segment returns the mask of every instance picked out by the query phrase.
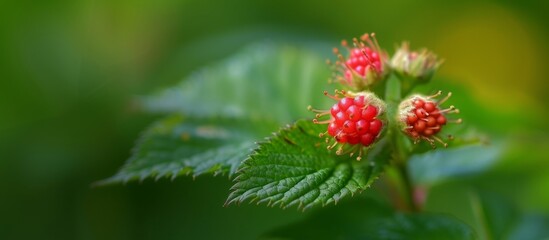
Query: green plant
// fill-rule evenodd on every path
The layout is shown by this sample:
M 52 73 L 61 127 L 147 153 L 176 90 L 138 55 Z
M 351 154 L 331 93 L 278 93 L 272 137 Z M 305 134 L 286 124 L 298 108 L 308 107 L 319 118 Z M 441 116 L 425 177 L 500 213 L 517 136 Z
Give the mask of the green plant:
M 248 201 L 286 208 L 294 206 L 303 210 L 338 202 L 348 195 L 355 195 L 369 188 L 385 172 L 384 183 L 376 188 L 385 199 L 393 203 L 392 207 L 374 200 L 350 201 L 343 208 L 329 208 L 321 210 L 307 221 L 266 234 L 266 238 L 366 238 L 397 239 L 407 237 L 421 239 L 472 239 L 479 235 L 469 226 L 456 218 L 443 214 L 421 213 L 430 187 L 454 177 L 475 173 L 489 167 L 497 158 L 503 145 L 499 142 L 487 143 L 485 138 L 469 124 L 445 125 L 452 121 L 460 123 L 460 119 L 448 120 L 447 113 L 457 112 L 454 107 L 443 110 L 440 106 L 448 97 L 437 100 L 416 94 L 417 89 L 427 86 L 441 62 L 429 51 L 411 52 L 405 43 L 391 61 L 372 35 L 364 35 L 360 40 L 354 39 L 352 48 L 344 41 L 343 46 L 349 49 L 350 57 L 346 58 L 337 50 L 338 60 L 331 64 L 336 73 L 331 82 L 344 89 L 336 91 L 337 104 L 319 94 L 335 87 L 326 82 L 330 72 L 318 55 L 308 49 L 267 43 L 252 46 L 230 59 L 193 75 L 177 86 L 162 91 L 154 95 L 140 99 L 143 107 L 150 112 L 171 113 L 147 129 L 139 140 L 132 156 L 116 175 L 99 183 L 104 184 L 165 177 L 174 178 L 184 175 L 225 174 L 234 180 L 226 205 Z M 314 121 L 306 106 L 331 107 L 329 112 L 318 111 Z M 471 199 L 482 213 L 482 197 L 473 192 Z M 368 120 L 368 130 L 359 126 L 359 114 Z M 447 142 L 436 134 L 452 135 Z M 487 236 L 492 231 L 490 227 L 483 227 Z M 336 116 L 344 110 L 346 115 L 340 119 Z M 341 145 L 337 151 L 330 151 L 337 144 Z M 443 148 L 434 149 L 438 141 Z M 273 136 L 260 140 L 274 131 Z M 431 89 L 423 94 L 438 92 Z M 278 126 L 290 124 L 277 131 Z M 318 120 L 328 115 L 328 120 Z

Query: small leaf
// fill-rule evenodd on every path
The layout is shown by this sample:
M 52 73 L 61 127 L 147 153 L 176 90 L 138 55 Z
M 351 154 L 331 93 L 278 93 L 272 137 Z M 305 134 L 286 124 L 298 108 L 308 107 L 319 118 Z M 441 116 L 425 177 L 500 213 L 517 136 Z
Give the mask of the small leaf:
M 100 184 L 119 182 L 125 182 L 138 179 L 143 180 L 149 177 L 154 177 L 158 179 L 164 177 L 176 177 L 183 174 L 196 176 L 206 173 L 220 174 L 225 173 L 233 174 L 246 156 L 255 145 L 254 141 L 267 134 L 274 126 L 265 121 L 260 123 L 233 119 L 211 118 L 206 119 L 186 118 L 180 115 L 173 115 L 157 122 L 145 131 L 133 152 L 132 156 L 116 175 L 99 183 Z
M 369 187 L 374 180 L 378 178 L 389 158 L 385 140 L 379 141 L 364 160 L 357 161 L 347 155 L 337 156 L 333 151 L 329 152 L 323 139 L 319 138 L 318 134 L 325 131 L 326 126 L 314 124 L 309 120 L 300 120 L 293 125 L 283 129 L 265 142 L 260 143 L 259 147 L 244 163 L 237 178 L 237 183 L 232 187 L 232 191 L 226 203 L 241 202 L 248 200 L 271 205 L 278 205 L 284 208 L 296 205 L 300 208 L 306 209 L 316 205 L 325 205 L 333 202 L 337 202 L 346 195 L 357 193 Z
M 369 199 L 360 199 L 360 201 L 353 201 L 334 208 L 325 208 L 315 213 L 305 220 L 292 225 L 281 228 L 264 235 L 261 239 L 420 239 L 424 240 L 435 239 L 453 239 L 460 240 L 475 239 L 474 233 L 472 228 L 459 220 L 447 215 L 429 213 L 411 214 L 396 213 L 390 207 Z
M 479 172 L 491 166 L 497 160 L 501 153 L 502 145 L 498 144 L 486 145 L 476 144 L 474 145 L 466 145 L 454 148 L 432 150 L 424 153 L 413 155 L 408 162 L 412 179 L 417 184 L 430 185 L 441 182 L 449 178 L 459 176 L 471 174 Z
M 217 116 L 248 118 L 272 119 L 284 124 L 290 123 L 298 119 L 311 116 L 307 109 L 308 105 L 327 108 L 331 100 L 323 95 L 323 91 L 335 88 L 328 85 L 330 70 L 325 63 L 325 58 L 303 47 L 302 48 L 265 43 L 252 45 L 230 58 L 217 64 L 198 71 L 182 81 L 179 85 L 161 91 L 151 96 L 141 98 L 142 105 L 147 111 L 165 113 L 182 112 L 188 115 L 205 117 Z

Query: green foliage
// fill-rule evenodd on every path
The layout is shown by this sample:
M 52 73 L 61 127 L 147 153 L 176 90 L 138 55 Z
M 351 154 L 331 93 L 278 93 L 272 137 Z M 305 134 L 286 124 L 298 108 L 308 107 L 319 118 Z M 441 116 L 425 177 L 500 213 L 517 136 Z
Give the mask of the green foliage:
M 244 163 L 237 179 L 237 183 L 232 187 L 233 191 L 229 197 L 228 203 L 241 202 L 247 200 L 256 201 L 270 205 L 279 205 L 284 208 L 296 205 L 300 208 L 306 209 L 316 205 L 325 205 L 332 202 L 336 203 L 343 197 L 363 190 L 370 186 L 383 170 L 388 161 L 389 155 L 388 148 L 385 140 L 380 141 L 364 161 L 358 161 L 347 156 L 339 156 L 326 150 L 326 144 L 317 134 L 323 131 L 324 127 L 313 123 L 309 120 L 301 120 L 293 125 L 279 131 L 275 136 L 260 144 L 258 148 Z
M 486 145 L 478 144 L 466 145 L 453 148 L 435 150 L 413 155 L 409 160 L 408 165 L 410 169 L 410 174 L 415 184 L 432 185 L 443 181 L 449 178 L 476 173 L 481 171 L 492 165 L 501 153 L 501 144 Z
M 524 240 L 549 239 L 549 217 L 537 214 L 533 214 L 521 212 L 515 205 L 503 196 L 488 192 L 481 193 L 473 193 L 471 197 L 473 208 L 476 218 L 481 239 L 503 239 Z
M 142 136 L 133 152 L 132 156 L 116 175 L 99 183 L 103 184 L 117 182 L 125 182 L 136 179 L 143 180 L 148 177 L 154 177 L 158 179 L 164 177 L 174 178 L 181 175 L 191 175 L 196 176 L 206 173 L 211 173 L 215 175 L 223 173 L 234 173 L 248 153 L 254 146 L 254 141 L 268 134 L 273 125 L 266 121 L 259 122 L 255 121 L 217 118 L 187 118 L 177 114 L 161 120 L 152 125 Z
M 275 230 L 264 235 L 262 239 L 427 239 L 454 239 L 459 240 L 476 239 L 473 230 L 469 226 L 459 220 L 447 215 L 427 213 L 419 214 L 411 214 L 397 213 L 388 206 L 372 200 L 362 199 L 346 203 L 342 203 L 339 207 L 329 207 L 321 210 L 312 215 L 306 220 L 284 227 Z
M 231 58 L 216 65 L 200 70 L 178 85 L 161 91 L 149 97 L 140 98 L 143 108 L 151 112 L 182 112 L 155 123 L 143 135 L 125 166 L 115 175 L 101 183 L 125 182 L 138 179 L 170 177 L 174 178 L 181 175 L 198 175 L 207 173 L 232 175 L 255 146 L 254 142 L 267 135 L 279 126 L 310 115 L 305 106 L 329 106 L 329 99 L 321 95 L 322 91 L 328 89 L 327 80 L 329 72 L 322 58 L 312 52 L 292 47 L 267 44 L 258 44 L 248 48 Z M 392 149 L 389 138 L 379 142 L 362 162 L 351 161 L 350 157 L 338 156 L 326 150 L 317 133 L 324 132 L 323 126 L 316 126 L 310 122 L 300 121 L 260 145 L 246 162 L 227 202 L 241 202 L 248 199 L 285 207 L 295 205 L 306 208 L 338 201 L 342 197 L 365 189 L 384 170 L 383 166 L 388 163 Z M 481 154 L 474 154 L 465 146 L 463 153 L 455 150 L 438 150 L 414 155 L 410 163 L 413 178 L 419 183 L 428 183 L 450 176 L 479 170 L 488 165 L 486 161 L 494 159 L 495 151 L 485 151 L 480 147 L 474 149 Z M 389 104 L 389 117 L 393 119 L 401 92 L 398 79 L 393 77 L 388 82 L 386 90 Z M 393 135 L 398 134 L 397 124 L 391 124 Z M 453 157 L 453 161 L 441 161 L 440 156 Z
M 175 178 L 182 175 L 220 174 L 237 175 L 226 204 L 241 203 L 247 201 L 285 208 L 295 206 L 302 210 L 338 202 L 346 196 L 358 193 L 370 187 L 386 168 L 398 168 L 405 182 L 411 210 L 417 209 L 413 199 L 414 183 L 429 187 L 452 177 L 479 172 L 490 166 L 499 155 L 503 144 L 482 145 L 480 139 L 458 132 L 479 133 L 468 128 L 447 129 L 458 135 L 448 149 L 432 149 L 425 143 L 414 145 L 401 132 L 401 127 L 397 122 L 397 107 L 408 88 L 402 91 L 399 79 L 393 76 L 373 90 L 387 101 L 387 119 L 383 136 L 365 152 L 361 162 L 346 154 L 340 155 L 326 149 L 328 144 L 318 134 L 326 131 L 326 126 L 315 124 L 310 120 L 303 120 L 313 116 L 306 109 L 309 104 L 319 108 L 329 108 L 331 100 L 321 94 L 336 87 L 326 85 L 330 74 L 321 57 L 307 50 L 300 48 L 267 44 L 259 44 L 250 47 L 231 58 L 216 65 L 200 70 L 176 86 L 141 99 L 141 105 L 146 111 L 172 114 L 148 128 L 138 142 L 132 156 L 116 175 L 99 183 L 111 183 L 167 177 Z M 267 235 L 268 237 L 287 238 L 332 239 L 336 238 L 355 239 L 371 238 L 378 239 L 474 239 L 474 234 L 470 227 L 452 217 L 434 214 L 403 214 L 373 201 L 341 210 L 328 209 L 317 214 L 310 220 Z M 274 131 L 281 125 L 294 122 L 258 144 L 254 143 Z M 518 225 L 515 232 L 528 231 L 530 225 Z

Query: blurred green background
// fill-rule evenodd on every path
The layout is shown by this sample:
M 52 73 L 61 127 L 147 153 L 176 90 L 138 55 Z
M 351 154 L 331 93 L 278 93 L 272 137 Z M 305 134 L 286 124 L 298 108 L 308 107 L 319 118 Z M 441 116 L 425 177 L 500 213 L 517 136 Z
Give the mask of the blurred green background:
M 90 187 L 93 182 L 113 175 L 129 156 L 130 151 L 141 130 L 159 116 L 146 115 L 136 109 L 134 98 L 176 83 L 193 71 L 224 58 L 250 43 L 266 40 L 278 40 L 286 42 L 325 42 L 336 46 L 342 38 L 358 36 L 364 32 L 376 32 L 381 45 L 392 53 L 395 44 L 403 40 L 410 40 L 413 48 L 428 47 L 446 60 L 438 75 L 471 91 L 471 95 L 461 97 L 501 114 L 494 116 L 480 112 L 464 114 L 493 134 L 512 140 L 502 160 L 486 174 L 447 183 L 434 189 L 427 207 L 433 211 L 459 212 L 463 192 L 471 185 L 509 195 L 526 211 L 549 214 L 549 138 L 547 88 L 548 18 L 549 1 L 395 1 L 196 1 L 22 1 L 0 1 L 0 239 L 220 239 L 252 239 L 267 230 L 307 216 L 295 210 L 282 210 L 250 205 L 222 207 L 231 183 L 226 177 L 179 178 L 174 181 L 164 180 L 96 188 Z

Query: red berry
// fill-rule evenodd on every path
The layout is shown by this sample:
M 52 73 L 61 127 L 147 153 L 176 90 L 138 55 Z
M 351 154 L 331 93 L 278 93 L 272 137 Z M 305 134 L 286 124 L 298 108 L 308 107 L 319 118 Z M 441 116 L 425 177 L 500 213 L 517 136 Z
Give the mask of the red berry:
M 418 108 L 417 106 L 414 112 L 417 117 L 421 119 L 421 118 L 425 118 L 426 117 L 425 110 L 421 107 Z
M 348 143 L 352 145 L 358 144 L 361 140 L 361 137 L 357 136 L 359 135 L 355 135 L 353 136 L 349 136 L 348 139 Z
M 358 121 L 361 117 L 361 112 L 357 106 L 356 105 L 352 105 L 347 109 L 346 113 L 349 119 L 353 121 Z
M 384 112 L 385 106 L 384 102 L 376 97 L 373 93 L 366 92 L 354 93 L 335 90 L 336 94 L 332 96 L 325 92 L 325 95 L 338 101 L 327 111 L 317 110 L 309 106 L 309 110 L 316 113 L 316 118 L 312 121 L 317 124 L 328 124 L 326 133 L 319 133 L 320 137 L 327 135 L 333 137 L 332 143 L 328 137 L 325 141 L 330 144 L 326 147 L 330 150 L 339 145 L 336 152 L 337 155 L 350 153 L 351 156 L 356 156 L 357 161 L 362 158 L 363 151 L 363 147 L 368 147 L 375 143 L 385 125 L 378 117 Z M 322 120 L 318 119 L 329 115 L 331 119 Z M 348 145 L 353 145 L 352 147 L 344 148 Z M 353 60 L 348 63 L 353 65 Z
M 423 121 L 419 121 L 414 124 L 414 128 L 413 129 L 418 132 L 422 132 L 424 131 L 426 127 L 426 123 Z
M 356 128 L 359 135 L 362 135 L 368 132 L 370 128 L 370 123 L 365 120 L 359 120 L 356 124 Z
M 351 68 L 357 74 L 363 78 L 366 74 L 366 69 L 372 69 L 377 72 L 382 72 L 381 65 L 382 65 L 379 53 L 375 51 L 368 47 L 364 47 L 360 49 L 358 48 L 353 48 L 349 57 L 346 62 L 347 66 Z
M 337 134 L 338 128 L 336 123 L 335 122 L 331 122 L 328 127 L 328 130 L 327 131 L 329 135 L 334 136 Z
M 344 98 L 340 100 L 338 104 L 340 109 L 340 110 L 344 111 L 348 109 L 348 107 L 354 104 L 354 99 L 350 98 Z
M 367 63 L 366 58 L 363 56 L 362 56 L 358 57 L 358 59 L 357 64 L 364 65 L 368 64 Z
M 360 144 L 368 146 L 374 142 L 383 127 L 383 122 L 376 118 L 380 111 L 379 106 L 373 105 L 378 103 L 371 102 L 363 95 L 358 95 L 353 98 L 349 97 L 344 97 L 330 109 L 331 119 L 327 133 L 335 138 L 338 143 L 347 143 L 351 145 Z
M 331 114 L 334 115 L 336 115 L 339 111 L 340 113 L 340 109 L 338 104 L 336 104 L 332 106 L 331 110 Z
M 331 115 L 334 117 L 335 121 L 335 123 L 339 126 L 344 125 L 342 124 L 346 121 L 347 117 L 344 112 L 340 111 L 341 112 L 337 112 L 336 115 Z
M 372 144 L 375 139 L 374 135 L 367 133 L 361 136 L 361 144 L 365 146 L 368 146 Z
M 339 135 L 334 136 L 337 142 L 342 143 L 346 143 L 348 138 L 347 139 L 347 135 L 343 134 L 337 134 Z
M 427 126 L 432 127 L 433 127 L 437 125 L 437 119 L 434 117 L 433 116 L 429 116 L 427 119 Z
M 365 67 L 364 67 L 360 65 L 356 67 L 355 66 L 355 70 L 360 76 L 364 76 L 365 74 L 365 69 L 366 71 Z
M 335 75 L 337 80 L 345 84 L 349 84 L 352 89 L 360 91 L 366 89 L 373 84 L 386 78 L 389 69 L 384 65 L 388 63 L 388 54 L 378 45 L 374 34 L 365 34 L 359 39 L 353 39 L 353 47 L 350 46 L 347 41 L 342 41 L 342 46 L 348 50 L 348 54 L 342 53 L 341 54 L 339 48 L 334 48 L 334 52 L 338 58 L 335 68 L 340 73 Z M 344 79 L 340 79 L 342 75 Z
M 354 101 L 354 105 L 356 105 L 359 109 L 363 107 L 364 107 L 365 101 L 365 99 L 363 95 L 358 95 L 360 96 L 355 97 Z
M 416 122 L 418 119 L 417 115 L 413 114 L 409 114 L 411 115 L 408 115 L 407 120 L 408 124 L 412 124 Z
M 414 101 L 414 106 L 417 108 L 422 108 L 424 104 L 424 102 L 422 100 L 418 99 Z
M 430 113 L 434 111 L 436 109 L 436 105 L 432 102 L 426 102 L 423 107 L 424 110 Z
M 441 116 L 438 116 L 437 121 L 437 123 L 441 125 L 445 125 L 446 123 L 446 119 L 443 115 L 439 115 Z
M 372 120 L 376 115 L 377 117 L 377 109 L 374 107 L 370 105 L 371 106 L 367 106 L 362 112 L 362 118 L 366 120 Z
M 442 141 L 441 138 L 434 136 L 442 130 L 442 128 L 447 122 L 446 114 L 453 113 L 458 113 L 459 111 L 452 106 L 447 109 L 441 109 L 439 105 L 447 100 L 451 95 L 451 94 L 438 101 L 433 101 L 432 98 L 440 95 L 440 92 L 435 95 L 430 97 L 424 97 L 416 95 L 407 100 L 403 101 L 399 107 L 400 111 L 400 119 L 402 124 L 404 125 L 403 129 L 408 135 L 416 141 L 421 139 L 427 141 L 434 147 L 434 143 L 438 141 L 445 146 L 448 145 Z M 459 119 L 453 121 L 457 123 L 462 121 Z
M 343 131 L 348 134 L 352 134 L 356 132 L 356 124 L 355 122 L 351 120 L 347 120 L 343 125 Z
M 370 125 L 369 132 L 377 136 L 381 130 L 382 126 L 383 125 L 381 121 L 377 119 L 376 119 L 372 121 L 371 120 Z

